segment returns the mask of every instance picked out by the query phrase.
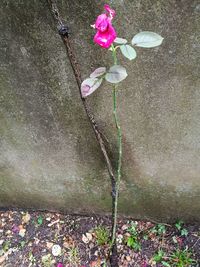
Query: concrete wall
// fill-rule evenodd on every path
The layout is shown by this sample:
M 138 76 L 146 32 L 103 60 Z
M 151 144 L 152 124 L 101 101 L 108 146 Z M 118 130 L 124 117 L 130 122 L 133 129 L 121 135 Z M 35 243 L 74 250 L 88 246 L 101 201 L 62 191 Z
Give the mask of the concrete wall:
M 74 77 L 62 42 L 56 31 L 56 27 L 45 0 L 1 0 L 0 15 L 1 34 L 0 39 L 0 188 L 0 207 L 22 207 L 57 210 L 75 213 L 106 213 L 110 211 L 110 182 L 101 153 L 83 109 Z M 123 132 L 123 176 L 121 185 L 120 206 L 121 213 L 139 218 L 150 218 L 158 220 L 172 220 L 179 217 L 185 220 L 200 220 L 200 77 L 200 3 L 195 0 L 115 0 L 107 2 L 117 11 L 115 23 L 119 36 L 130 38 L 140 30 L 150 30 L 161 34 L 165 39 L 161 47 L 153 49 L 137 49 L 138 57 L 135 62 L 123 61 L 128 70 L 129 76 L 119 89 L 119 111 Z M 107 58 L 111 58 L 108 52 L 94 45 L 92 41 L 94 33 L 90 25 L 102 10 L 104 1 L 58 0 L 63 19 L 68 23 L 72 31 L 74 47 L 79 59 L 84 79 L 97 66 L 108 65 Z M 90 97 L 90 102 L 101 129 L 109 139 L 114 156 L 116 153 L 116 138 L 111 109 L 112 103 L 111 87 L 105 85 Z

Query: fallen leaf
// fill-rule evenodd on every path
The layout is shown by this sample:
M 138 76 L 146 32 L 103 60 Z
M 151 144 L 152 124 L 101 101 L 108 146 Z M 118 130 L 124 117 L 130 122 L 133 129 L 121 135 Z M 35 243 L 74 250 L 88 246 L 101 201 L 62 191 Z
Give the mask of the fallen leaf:
M 14 232 L 15 234 L 19 233 L 19 229 L 20 230 L 18 226 L 14 224 L 12 227 L 13 234 Z
M 92 234 L 90 233 L 86 233 L 86 236 L 90 242 L 92 239 Z
M 47 242 L 46 245 L 48 249 L 51 249 L 53 247 L 53 243 L 51 242 Z
M 75 243 L 73 238 L 70 236 L 65 236 L 64 238 L 63 247 L 68 249 L 69 248 L 74 247 Z
M 34 242 L 37 246 L 39 244 L 40 240 L 38 238 L 34 237 L 34 241 L 35 240 Z
M 11 233 L 10 229 L 9 231 L 8 229 L 5 233 L 6 235 L 10 235 Z
M 29 213 L 27 212 L 22 218 L 22 223 L 25 223 L 26 224 L 30 221 L 31 217 Z
M 89 243 L 92 239 L 92 234 L 88 233 L 82 235 L 82 240 L 85 244 Z
M 90 262 L 90 265 L 88 266 L 93 267 L 100 267 L 101 265 L 101 259 L 99 258 L 95 261 Z
M 26 232 L 26 229 L 22 227 L 24 226 L 20 225 L 19 227 L 20 231 L 19 229 L 19 235 L 22 237 L 24 237 Z
M 4 250 L 2 249 L 0 249 L 0 256 L 3 256 L 4 254 Z
M 4 255 L 0 257 L 0 264 L 1 264 L 5 261 L 6 257 L 5 255 Z
M 124 231 L 128 229 L 128 225 L 124 224 L 121 229 Z

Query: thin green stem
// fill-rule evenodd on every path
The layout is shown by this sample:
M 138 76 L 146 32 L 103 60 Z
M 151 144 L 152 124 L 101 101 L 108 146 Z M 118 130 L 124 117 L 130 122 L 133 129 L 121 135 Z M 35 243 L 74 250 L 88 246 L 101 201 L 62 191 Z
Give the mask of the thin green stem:
M 116 65 L 117 64 L 117 60 L 116 47 L 114 47 L 113 43 L 111 46 L 112 50 L 112 54 L 114 63 Z
M 113 221 L 112 234 L 112 238 L 111 242 L 112 246 L 116 243 L 116 234 L 117 222 L 118 204 L 119 190 L 119 186 L 121 178 L 121 174 L 122 158 L 122 134 L 121 129 L 118 118 L 117 111 L 117 85 L 114 85 L 113 88 L 113 113 L 115 124 L 117 130 L 118 144 L 118 155 L 117 174 L 117 179 L 115 182 L 115 194 L 113 212 Z M 117 63 L 116 49 L 113 44 L 112 47 L 112 53 L 115 66 Z
M 113 220 L 112 239 L 112 245 L 115 243 L 116 239 L 116 234 L 117 220 L 118 206 L 119 188 L 120 181 L 121 177 L 122 156 L 122 136 L 121 127 L 120 127 L 118 118 L 117 113 L 117 107 L 116 96 L 117 98 L 116 86 L 114 86 L 113 89 L 113 113 L 115 122 L 116 130 L 117 128 L 118 144 L 118 155 L 117 174 L 117 179 L 115 185 L 115 194 L 114 209 Z

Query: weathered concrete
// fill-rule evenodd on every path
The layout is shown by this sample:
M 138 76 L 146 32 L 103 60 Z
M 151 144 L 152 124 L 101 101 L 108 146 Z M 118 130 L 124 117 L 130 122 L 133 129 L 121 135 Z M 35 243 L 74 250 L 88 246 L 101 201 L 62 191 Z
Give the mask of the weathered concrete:
M 0 45 L 0 137 L 0 207 L 11 206 L 63 210 L 69 212 L 108 212 L 110 208 L 110 183 L 102 156 L 81 104 L 76 84 L 61 40 L 55 30 L 55 26 L 45 0 L 40 1 L 36 0 L 1 0 L 0 15 L 1 34 Z M 137 49 L 139 58 L 133 63 L 125 61 L 129 75 L 119 90 L 119 106 L 123 132 L 123 147 L 124 159 L 120 201 L 121 213 L 141 218 L 151 218 L 159 220 L 171 220 L 179 217 L 185 220 L 200 219 L 200 75 L 200 37 L 199 33 L 200 23 L 200 1 L 190 0 L 134 0 L 108 0 L 117 11 L 116 24 L 119 36 L 130 38 L 140 30 L 151 30 L 162 34 L 165 40 L 161 48 L 149 49 Z M 92 44 L 93 31 L 89 26 L 101 10 L 104 2 L 89 0 L 58 1 L 64 19 L 72 27 L 75 50 L 78 55 L 84 78 L 96 67 L 105 65 L 109 53 Z M 112 151 L 116 151 L 115 146 L 116 140 L 111 108 L 112 104 L 111 88 L 105 86 L 91 96 L 90 101 L 99 124 L 106 135 L 111 141 Z

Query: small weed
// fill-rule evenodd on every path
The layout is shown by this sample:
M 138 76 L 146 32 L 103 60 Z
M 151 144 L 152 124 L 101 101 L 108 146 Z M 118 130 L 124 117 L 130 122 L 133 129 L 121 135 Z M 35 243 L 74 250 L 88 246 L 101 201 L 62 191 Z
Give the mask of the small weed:
M 184 223 L 182 223 L 184 222 L 180 220 L 175 223 L 175 227 L 180 231 Z
M 4 252 L 7 252 L 9 249 L 11 245 L 10 241 L 5 241 L 2 246 Z
M 103 266 L 101 267 L 107 267 L 107 266 L 106 262 L 103 262 Z
M 143 236 L 144 241 L 145 240 L 149 240 L 147 239 L 149 238 L 147 234 L 145 233 Z
M 138 235 L 137 225 L 136 224 L 132 222 L 131 225 L 127 230 L 131 235 Z
M 127 245 L 129 247 L 137 251 L 140 250 L 141 250 L 141 245 L 139 239 L 139 232 L 138 232 L 136 224 L 132 223 L 131 222 L 131 226 L 130 226 L 127 231 L 130 233 L 130 236 L 126 238 L 125 242 Z
M 161 266 L 171 267 L 169 263 L 166 261 L 165 260 L 165 256 L 166 256 L 163 250 L 161 249 L 156 253 L 155 253 L 152 259 L 155 263 L 160 263 L 163 265 Z
M 162 266 L 168 267 L 172 267 L 171 266 L 168 262 L 164 261 L 160 262 L 162 263 Z
M 109 234 L 108 230 L 104 227 L 102 226 L 98 226 L 100 227 L 97 227 L 94 231 L 96 238 L 97 244 L 99 245 L 103 245 L 108 244 L 109 240 Z
M 37 221 L 38 225 L 42 225 L 43 223 L 43 217 L 40 215 L 37 219 Z
M 25 247 L 26 244 L 26 241 L 22 240 L 19 244 L 21 250 L 22 249 Z
M 153 227 L 150 231 L 152 233 L 161 236 L 159 235 L 164 235 L 166 233 L 166 229 L 165 225 L 161 224 L 157 224 L 157 225 Z
M 187 236 L 188 234 L 188 230 L 186 228 L 182 228 L 184 229 L 181 229 L 181 236 Z
M 160 263 L 162 260 L 165 254 L 163 250 L 162 249 L 158 250 L 158 251 L 155 255 L 154 253 L 153 260 L 154 261 L 157 263 Z
M 77 247 L 74 247 L 70 248 L 67 254 L 68 255 L 68 259 L 69 263 L 73 265 L 73 266 L 77 266 L 80 262 L 79 252 Z
M 135 236 L 131 236 L 127 238 L 126 242 L 127 246 L 137 251 L 141 250 L 141 245 L 137 238 Z
M 33 266 L 36 262 L 36 259 L 31 251 L 29 253 L 29 260 Z
M 197 262 L 192 258 L 192 252 L 188 251 L 187 247 L 185 250 L 182 250 L 178 249 L 173 253 L 170 255 L 170 262 L 172 267 L 184 267 L 193 266 L 191 265 Z
M 42 266 L 45 267 L 51 267 L 53 263 L 53 260 L 51 254 L 46 254 L 48 255 L 44 255 L 42 258 Z
M 180 220 L 176 222 L 175 226 L 179 232 L 181 236 L 187 236 L 188 235 L 188 231 L 185 227 L 184 229 L 184 222 Z

